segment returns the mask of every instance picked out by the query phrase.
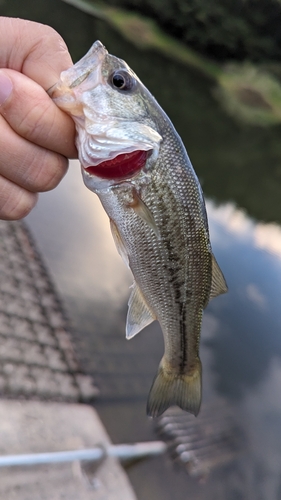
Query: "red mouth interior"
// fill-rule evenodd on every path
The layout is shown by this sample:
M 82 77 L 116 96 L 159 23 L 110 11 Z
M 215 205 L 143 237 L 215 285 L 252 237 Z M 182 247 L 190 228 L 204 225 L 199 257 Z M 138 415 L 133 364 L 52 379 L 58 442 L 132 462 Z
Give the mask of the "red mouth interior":
M 91 166 L 84 169 L 91 174 L 100 177 L 107 179 L 115 179 L 130 178 L 143 168 L 146 162 L 148 154 L 148 151 L 136 151 L 129 153 L 121 154 L 111 160 L 105 161 L 96 166 Z

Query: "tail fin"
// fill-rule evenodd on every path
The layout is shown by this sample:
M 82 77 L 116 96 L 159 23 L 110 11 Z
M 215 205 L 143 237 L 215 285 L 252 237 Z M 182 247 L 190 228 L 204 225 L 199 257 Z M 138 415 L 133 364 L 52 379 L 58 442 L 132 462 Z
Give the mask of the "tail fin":
M 166 409 L 173 405 L 177 405 L 184 410 L 189 412 L 197 416 L 199 412 L 201 403 L 201 379 L 202 371 L 200 358 L 199 357 L 196 366 L 192 374 L 183 375 L 166 373 L 163 363 L 160 364 L 158 372 L 149 393 L 147 405 L 147 412 L 148 416 L 156 417 L 161 415 Z

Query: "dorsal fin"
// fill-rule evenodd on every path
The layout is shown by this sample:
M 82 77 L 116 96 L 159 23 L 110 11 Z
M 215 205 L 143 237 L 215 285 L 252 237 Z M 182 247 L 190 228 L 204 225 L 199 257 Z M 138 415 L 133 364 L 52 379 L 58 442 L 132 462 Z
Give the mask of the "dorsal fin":
M 126 338 L 130 339 L 138 333 L 156 319 L 155 315 L 152 312 L 146 302 L 138 286 L 134 283 L 132 287 L 132 292 L 129 299 L 128 305 L 129 307 L 127 316 L 126 329 Z
M 211 288 L 209 298 L 209 300 L 219 295 L 227 292 L 228 288 L 225 279 L 221 270 L 213 254 L 212 256 L 212 275 Z

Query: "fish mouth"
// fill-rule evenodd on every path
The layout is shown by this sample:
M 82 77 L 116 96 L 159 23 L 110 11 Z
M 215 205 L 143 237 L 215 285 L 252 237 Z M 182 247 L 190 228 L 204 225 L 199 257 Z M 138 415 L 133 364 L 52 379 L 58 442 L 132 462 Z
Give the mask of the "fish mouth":
M 97 165 L 91 166 L 83 167 L 84 172 L 85 172 L 90 176 L 96 176 L 104 179 L 113 180 L 119 180 L 132 178 L 136 175 L 142 170 L 146 163 L 149 155 L 152 151 L 142 150 L 136 150 L 129 153 L 122 153 L 109 160 L 103 161 Z
M 123 67 L 126 63 L 110 55 L 100 41 L 96 41 L 85 56 L 73 66 L 61 73 L 59 81 L 49 89 L 48 94 L 59 108 L 68 113 L 74 119 L 76 126 L 76 144 L 79 154 L 79 159 L 83 169 L 84 178 L 94 181 L 94 177 L 109 180 L 129 179 L 137 175 L 146 165 L 148 158 L 153 152 L 157 155 L 162 137 L 152 126 L 143 119 L 134 116 L 130 117 L 118 110 L 118 105 L 116 112 L 117 116 L 114 116 L 114 105 L 111 111 L 110 101 L 113 90 L 108 80 L 108 73 L 116 67 Z M 119 99 L 120 95 L 116 93 L 114 98 Z
M 92 46 L 85 56 L 77 63 L 73 66 L 61 73 L 60 80 L 47 91 L 49 95 L 59 108 L 73 115 L 80 115 L 82 111 L 82 107 L 78 97 L 84 92 L 95 87 L 102 82 L 101 69 L 101 65 L 108 52 L 100 41 L 98 39 Z

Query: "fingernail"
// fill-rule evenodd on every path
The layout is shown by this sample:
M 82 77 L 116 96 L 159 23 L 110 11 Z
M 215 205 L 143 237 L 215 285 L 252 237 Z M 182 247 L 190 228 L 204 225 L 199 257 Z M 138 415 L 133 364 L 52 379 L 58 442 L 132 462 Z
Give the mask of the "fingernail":
M 10 95 L 12 91 L 13 87 L 12 81 L 10 79 L 4 72 L 0 71 L 0 105 L 1 105 L 7 100 Z

